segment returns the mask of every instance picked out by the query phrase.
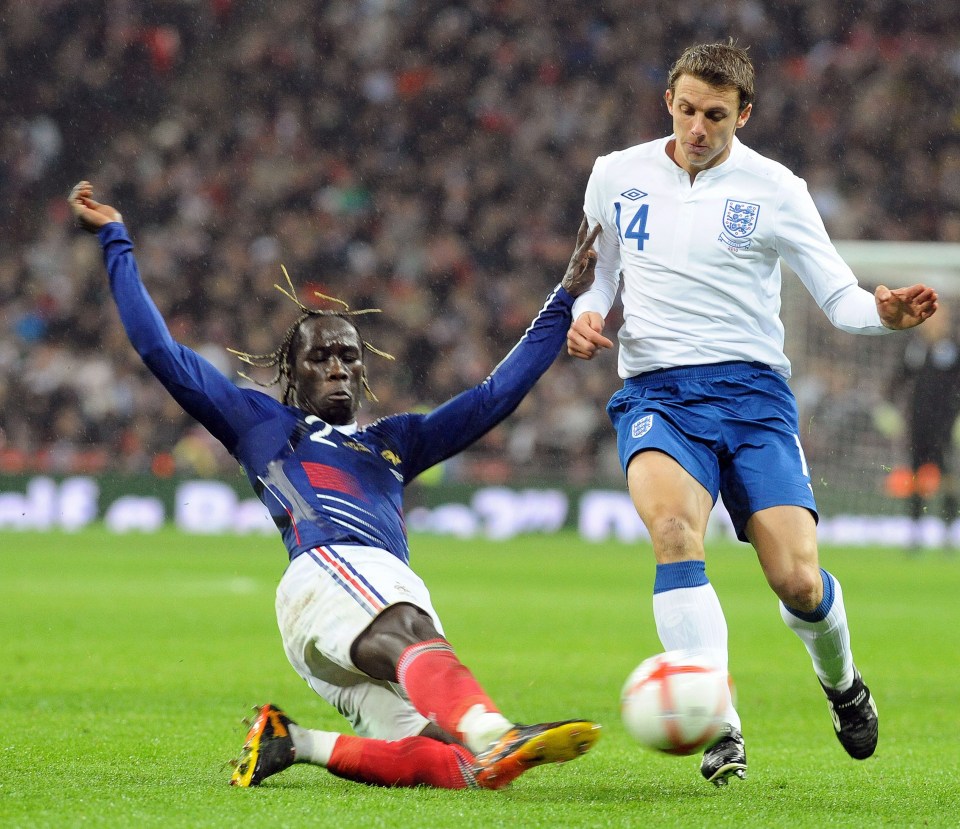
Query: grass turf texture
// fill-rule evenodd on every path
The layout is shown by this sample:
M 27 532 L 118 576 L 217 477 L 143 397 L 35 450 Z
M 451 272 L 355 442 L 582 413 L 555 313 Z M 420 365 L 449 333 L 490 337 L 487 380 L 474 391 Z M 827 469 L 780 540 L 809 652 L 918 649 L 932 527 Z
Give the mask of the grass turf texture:
M 504 792 L 377 789 L 343 781 L 318 768 L 298 765 L 251 791 L 230 788 L 224 762 L 239 752 L 245 730 L 239 721 L 253 704 L 273 700 L 306 726 L 343 730 L 342 720 L 301 682 L 283 657 L 273 613 L 273 590 L 285 563 L 275 538 L 192 538 L 168 531 L 154 536 L 115 536 L 93 529 L 77 534 L 0 534 L 0 710 L 4 727 L 0 776 L 0 826 L 11 827 L 337 826 L 342 827 L 629 827 L 958 826 L 960 810 L 957 707 L 960 559 L 932 553 L 913 559 L 888 549 L 824 549 L 821 560 L 843 583 L 858 661 L 882 714 L 877 756 L 863 763 L 848 759 L 833 734 L 827 709 L 802 646 L 784 627 L 749 546 L 715 545 L 707 567 L 729 618 L 732 662 L 750 761 L 749 780 L 718 791 L 699 778 L 698 757 L 668 758 L 634 746 L 619 723 L 618 696 L 622 681 L 641 659 L 659 650 L 649 605 L 653 570 L 650 550 L 615 544 L 585 545 L 570 535 L 495 542 L 413 538 L 414 563 L 430 587 L 450 640 L 510 718 L 527 722 L 574 716 L 595 718 L 606 730 L 593 752 L 571 764 L 534 770 Z

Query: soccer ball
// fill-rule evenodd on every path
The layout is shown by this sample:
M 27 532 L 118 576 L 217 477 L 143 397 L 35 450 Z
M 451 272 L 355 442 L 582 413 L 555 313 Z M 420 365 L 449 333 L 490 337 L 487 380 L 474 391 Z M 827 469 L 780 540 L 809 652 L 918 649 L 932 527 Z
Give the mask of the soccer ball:
M 733 688 L 728 673 L 721 669 L 704 651 L 676 650 L 652 656 L 641 663 L 628 678 L 621 693 L 621 717 L 626 730 L 642 745 L 671 755 L 688 755 L 700 751 L 720 736 L 725 723 L 723 716 L 732 698 Z

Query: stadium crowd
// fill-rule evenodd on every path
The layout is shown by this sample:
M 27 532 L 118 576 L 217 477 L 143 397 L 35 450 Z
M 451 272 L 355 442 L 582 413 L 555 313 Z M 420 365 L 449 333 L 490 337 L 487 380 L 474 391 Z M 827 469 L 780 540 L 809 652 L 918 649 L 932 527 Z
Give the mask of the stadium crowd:
M 135 472 L 212 474 L 236 468 L 232 460 L 184 415 L 135 358 L 109 302 L 96 243 L 73 229 L 64 197 L 76 179 L 96 180 L 100 195 L 124 213 L 146 281 L 176 336 L 230 372 L 242 368 L 225 348 L 270 352 L 297 311 L 275 288 L 285 266 L 304 301 L 316 290 L 383 314 L 360 318 L 365 337 L 397 361 L 370 357 L 371 384 L 380 401 L 364 408 L 362 418 L 436 404 L 480 380 L 514 342 L 566 267 L 580 218 L 584 185 L 596 156 L 670 132 L 662 99 L 669 59 L 689 43 L 734 37 L 749 49 L 763 83 L 743 141 L 803 175 L 834 239 L 960 240 L 960 19 L 955 0 L 733 0 L 712 5 L 679 0 L 532 3 L 524 0 L 63 0 L 0 2 L 0 181 L 4 243 L 0 255 L 0 472 Z M 619 383 L 612 354 L 597 364 L 561 357 L 512 418 L 445 471 L 450 480 L 500 482 L 559 471 L 572 483 L 621 480 L 604 404 Z

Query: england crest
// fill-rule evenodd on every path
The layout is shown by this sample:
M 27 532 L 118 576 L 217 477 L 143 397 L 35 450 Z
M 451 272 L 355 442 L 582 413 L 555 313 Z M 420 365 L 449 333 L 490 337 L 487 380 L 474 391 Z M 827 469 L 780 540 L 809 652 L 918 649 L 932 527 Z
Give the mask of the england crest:
M 728 234 L 736 239 L 742 239 L 751 235 L 756 229 L 760 206 L 756 204 L 727 198 L 723 218 L 723 227 Z
M 653 420 L 653 414 L 642 416 L 640 419 L 633 423 L 631 433 L 632 438 L 636 439 L 640 438 L 648 432 L 652 426 Z

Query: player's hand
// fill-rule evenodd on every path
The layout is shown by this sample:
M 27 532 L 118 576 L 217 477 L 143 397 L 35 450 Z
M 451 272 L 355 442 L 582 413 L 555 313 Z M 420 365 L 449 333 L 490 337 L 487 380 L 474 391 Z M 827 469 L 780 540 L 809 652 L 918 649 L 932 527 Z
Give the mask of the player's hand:
M 569 263 L 561 284 L 572 296 L 576 297 L 588 290 L 594 280 L 594 272 L 597 256 L 592 246 L 600 232 L 602 226 L 598 223 L 591 232 L 584 216 L 578 231 L 576 246 Z
M 909 287 L 892 290 L 883 285 L 878 286 L 875 291 L 875 298 L 878 312 L 885 327 L 896 330 L 902 330 L 915 327 L 934 314 L 938 307 L 938 295 L 933 289 L 921 284 L 916 284 Z
M 591 360 L 600 348 L 608 349 L 613 347 L 613 343 L 607 338 L 602 335 L 604 321 L 601 315 L 596 312 L 589 311 L 580 315 L 571 326 L 567 335 L 567 350 L 569 355 L 587 360 Z
M 112 206 L 93 201 L 93 186 L 87 181 L 81 181 L 73 187 L 68 197 L 68 201 L 77 226 L 91 233 L 95 233 L 106 224 L 113 222 L 122 222 L 122 215 Z

